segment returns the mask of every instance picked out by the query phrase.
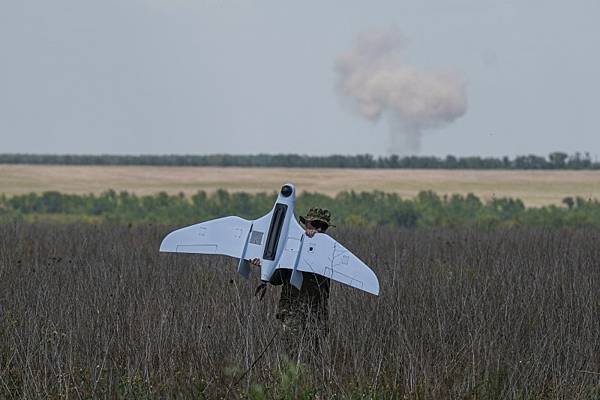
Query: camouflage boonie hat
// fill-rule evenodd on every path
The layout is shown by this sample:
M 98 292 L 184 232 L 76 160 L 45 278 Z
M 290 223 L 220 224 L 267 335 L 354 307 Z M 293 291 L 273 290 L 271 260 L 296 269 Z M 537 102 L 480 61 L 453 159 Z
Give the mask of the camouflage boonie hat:
M 331 214 L 329 210 L 315 207 L 310 208 L 306 216 L 300 216 L 299 219 L 302 224 L 306 225 L 307 221 L 320 221 L 324 223 L 329 227 L 335 227 L 335 225 L 331 224 Z

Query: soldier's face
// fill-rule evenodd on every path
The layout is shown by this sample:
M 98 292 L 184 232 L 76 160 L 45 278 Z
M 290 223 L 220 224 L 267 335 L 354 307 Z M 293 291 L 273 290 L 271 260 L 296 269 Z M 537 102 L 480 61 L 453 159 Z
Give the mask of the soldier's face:
M 307 221 L 306 226 L 309 229 L 313 229 L 320 233 L 323 233 L 327 228 L 326 224 L 325 224 L 320 221 Z

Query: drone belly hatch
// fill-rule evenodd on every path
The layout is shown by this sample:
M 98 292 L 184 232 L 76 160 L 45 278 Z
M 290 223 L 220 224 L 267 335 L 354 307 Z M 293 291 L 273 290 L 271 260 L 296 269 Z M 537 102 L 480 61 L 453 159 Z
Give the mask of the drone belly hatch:
M 262 256 L 261 279 L 264 282 L 269 282 L 277 266 L 278 261 L 280 258 L 286 241 L 289 222 L 289 209 L 287 204 L 277 203 L 273 210 L 273 215 L 270 222 L 266 240 Z
M 264 260 L 275 261 L 278 252 L 282 230 L 284 226 L 288 205 L 277 203 L 273 211 L 273 215 L 267 237 L 264 249 L 263 258 Z

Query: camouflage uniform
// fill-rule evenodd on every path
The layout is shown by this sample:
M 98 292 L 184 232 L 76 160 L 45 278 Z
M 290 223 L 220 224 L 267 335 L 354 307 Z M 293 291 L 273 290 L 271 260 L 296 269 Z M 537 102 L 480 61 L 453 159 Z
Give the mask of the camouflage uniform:
M 282 340 L 287 353 L 292 356 L 301 344 L 319 347 L 319 338 L 327 334 L 329 288 L 330 284 L 330 279 L 311 273 L 303 272 L 303 283 L 300 290 L 290 284 L 289 280 L 291 275 L 291 270 L 278 270 L 271 281 L 272 284 L 282 286 L 276 318 L 282 322 Z
M 288 355 L 293 359 L 304 346 L 313 347 L 318 352 L 320 343 L 319 339 L 327 335 L 328 331 L 328 305 L 330 285 L 330 279 L 313 273 L 303 272 L 303 282 L 300 290 L 290 284 L 291 270 L 281 269 L 276 271 L 269 283 L 282 286 L 276 317 L 282 322 L 282 341 Z M 306 217 L 301 216 L 300 221 L 305 224 L 309 221 L 323 221 L 330 227 L 330 211 L 317 208 L 311 208 Z

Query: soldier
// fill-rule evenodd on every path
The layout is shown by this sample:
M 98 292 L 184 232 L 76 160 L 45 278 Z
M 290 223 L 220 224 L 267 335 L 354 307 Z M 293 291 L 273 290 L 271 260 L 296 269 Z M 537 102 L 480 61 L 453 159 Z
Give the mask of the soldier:
M 290 284 L 291 270 L 287 269 L 277 269 L 269 283 L 282 286 L 276 317 L 282 324 L 283 335 L 282 339 L 288 355 L 293 357 L 303 342 L 318 347 L 320 338 L 327 334 L 329 287 L 330 289 L 330 279 L 313 273 L 303 272 L 303 282 L 300 290 Z M 306 236 L 312 237 L 317 233 L 324 233 L 330 226 L 336 227 L 330 223 L 331 217 L 329 210 L 320 208 L 311 208 L 306 215 L 298 218 L 304 226 Z M 250 260 L 253 265 L 260 266 L 260 259 Z

